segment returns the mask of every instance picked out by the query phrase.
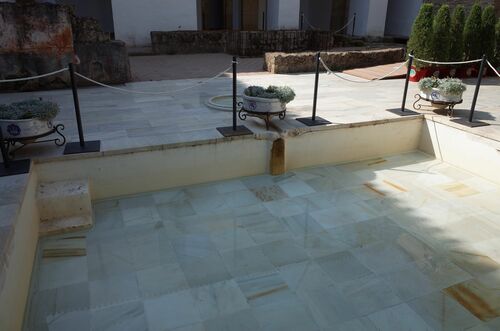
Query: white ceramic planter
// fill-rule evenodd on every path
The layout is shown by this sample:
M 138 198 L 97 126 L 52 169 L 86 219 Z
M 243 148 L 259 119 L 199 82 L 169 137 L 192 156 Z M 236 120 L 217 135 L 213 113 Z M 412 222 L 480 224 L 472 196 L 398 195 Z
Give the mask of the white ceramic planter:
M 423 91 L 422 89 L 420 92 L 421 97 L 425 98 L 432 101 L 445 102 L 460 102 L 462 99 L 462 94 L 458 95 L 446 95 L 442 94 L 438 88 L 433 88 L 431 91 L 427 90 Z
M 51 121 L 44 121 L 37 119 L 25 119 L 23 120 L 0 120 L 0 125 L 4 138 L 9 139 L 15 139 L 31 137 L 41 135 L 49 132 L 53 127 Z
M 254 97 L 248 96 L 244 94 L 242 95 L 243 107 L 244 109 L 252 112 L 265 113 L 277 113 L 286 110 L 286 104 L 282 104 L 279 99 L 273 99 Z

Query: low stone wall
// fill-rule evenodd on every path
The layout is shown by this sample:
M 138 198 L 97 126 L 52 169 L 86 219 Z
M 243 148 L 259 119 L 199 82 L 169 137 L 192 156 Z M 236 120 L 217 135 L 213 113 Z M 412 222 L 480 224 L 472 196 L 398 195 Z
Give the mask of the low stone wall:
M 215 53 L 224 52 L 242 56 L 259 56 L 269 51 L 292 52 L 311 50 L 329 49 L 336 47 L 342 46 L 351 41 L 340 37 L 329 31 L 296 31 L 279 30 L 275 31 L 166 31 L 151 31 L 152 51 L 156 54 L 179 54 L 202 53 Z
M 73 15 L 69 7 L 47 3 L 34 3 L 22 5 L 17 3 L 0 3 L 0 80 L 30 77 L 55 71 L 68 66 L 76 53 L 82 62 L 76 69 L 82 74 L 105 83 L 124 83 L 130 81 L 131 76 L 128 55 L 124 43 L 120 41 L 111 41 L 109 35 L 102 31 L 97 21 L 90 18 L 80 18 Z M 65 88 L 70 86 L 70 80 L 67 71 L 63 73 L 39 79 L 18 82 L 0 83 L 0 90 L 10 90 L 25 91 L 42 89 Z M 86 81 L 80 84 L 89 85 Z
M 127 82 L 131 80 L 131 75 L 128 55 L 125 43 L 121 41 L 109 41 L 107 42 L 79 43 L 75 43 L 74 47 L 76 53 L 79 57 L 81 62 L 77 67 L 78 72 L 86 76 L 98 81 L 110 84 L 119 84 Z M 78 79 L 78 85 L 94 85 L 82 79 Z
M 325 63 L 333 70 L 342 70 L 380 65 L 398 62 L 404 60 L 404 48 L 386 48 L 384 49 L 362 50 L 334 51 L 332 52 L 322 52 L 321 56 Z M 265 70 L 271 73 L 278 74 L 312 72 L 316 71 L 316 52 L 291 53 L 273 52 L 265 54 Z M 324 71 L 322 66 L 320 70 Z

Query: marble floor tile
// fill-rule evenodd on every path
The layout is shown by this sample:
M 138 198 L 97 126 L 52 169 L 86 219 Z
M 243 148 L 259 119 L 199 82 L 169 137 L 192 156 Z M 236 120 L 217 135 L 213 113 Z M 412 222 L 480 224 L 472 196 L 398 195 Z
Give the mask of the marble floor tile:
M 94 224 L 95 228 L 94 228 L 96 232 L 103 232 L 109 230 L 120 228 L 124 227 L 123 217 L 121 211 L 117 206 L 113 208 L 108 208 L 96 209 L 94 212 L 94 218 L 95 222 Z
M 38 283 L 38 287 L 40 290 L 51 289 L 79 283 L 88 281 L 88 267 L 86 255 L 81 257 L 55 258 L 43 259 L 40 268 Z
M 249 308 L 245 297 L 235 280 L 229 280 L 191 289 L 192 296 L 195 302 L 195 305 L 199 312 L 202 320 L 207 320 L 232 314 Z
M 251 247 L 257 245 L 251 237 L 246 229 L 235 226 L 220 232 L 213 233 L 210 238 L 220 252 L 222 252 L 230 250 L 234 250 Z
M 294 239 L 297 245 L 304 249 L 310 258 L 317 258 L 339 252 L 344 251 L 349 249 L 348 245 L 338 240 L 332 238 L 328 232 L 324 232 L 314 234 L 302 237 L 296 236 Z
M 236 278 L 236 280 L 241 290 L 245 296 L 249 305 L 253 307 L 272 304 L 273 303 L 280 303 L 295 299 L 296 297 L 290 289 L 287 284 L 276 271 L 272 273 L 268 273 L 258 274 Z
M 395 269 L 408 262 L 412 261 L 412 256 L 409 254 L 396 243 L 388 241 L 390 242 L 379 242 L 367 245 L 363 247 L 352 250 L 352 252 L 360 262 L 374 272 L 379 273 L 383 273 Z
M 236 330 L 241 331 L 257 331 L 261 329 L 258 322 L 254 316 L 251 309 L 247 309 L 231 314 L 205 321 L 204 324 L 204 329 L 207 331 L 232 331 Z
M 403 330 L 412 331 L 434 331 L 431 327 L 406 304 L 400 304 L 372 314 L 367 317 L 376 325 L 378 330 L 397 331 Z
M 294 236 L 303 237 L 312 234 L 320 232 L 324 230 L 322 226 L 320 226 L 309 214 L 307 210 L 305 213 L 279 219 Z
M 266 186 L 251 188 L 250 190 L 260 201 L 265 202 L 284 199 L 289 197 L 283 190 L 280 186 L 274 185 L 270 186 Z
M 338 287 L 343 296 L 354 306 L 358 316 L 364 316 L 395 305 L 401 303 L 401 299 L 397 295 L 395 291 L 389 286 L 383 278 L 373 275 L 340 284 Z
M 257 204 L 261 201 L 258 197 L 256 197 L 254 193 L 247 189 L 230 192 L 223 194 L 225 201 L 226 208 L 233 210 L 245 206 L 249 206 Z
M 279 273 L 288 285 L 291 290 L 297 293 L 305 291 L 328 287 L 334 283 L 333 281 L 315 261 L 305 261 L 303 262 L 286 265 L 279 268 Z
M 301 300 L 308 306 L 309 310 L 313 316 L 316 323 L 322 328 L 328 328 L 353 319 L 356 317 L 356 312 L 354 308 L 340 292 L 334 286 L 329 286 L 329 287 L 307 290 L 298 294 Z
M 305 198 L 301 197 L 294 198 L 286 199 L 272 201 L 264 203 L 265 207 L 269 210 L 271 214 L 279 218 L 288 217 L 304 213 L 304 211 L 308 209 L 308 204 L 311 204 Z
M 267 272 L 274 271 L 275 267 L 264 254 L 260 246 L 254 246 L 245 248 L 233 250 L 229 250 L 221 253 L 223 259 L 229 273 L 234 277 L 238 277 Z
M 466 330 L 480 324 L 482 322 L 474 316 L 462 306 L 452 298 L 441 291 L 437 292 L 434 292 L 408 302 L 408 304 L 424 321 L 436 331 Z
M 87 258 L 88 262 L 88 280 L 92 281 L 120 275 L 133 272 L 135 269 L 134 264 L 134 260 L 131 247 L 126 240 L 122 241 L 117 241 L 103 242 L 92 246 L 88 246 Z
M 184 257 L 178 260 L 190 287 L 202 286 L 208 284 L 230 279 L 231 277 L 219 253 L 212 254 L 201 257 Z
M 186 193 L 183 189 L 178 188 L 174 189 L 173 189 L 155 192 L 152 195 L 155 204 L 158 205 L 170 203 L 175 202 L 180 202 L 185 201 L 189 198 L 188 197 Z
M 144 301 L 144 307 L 150 331 L 160 331 L 169 330 L 197 323 L 201 321 L 198 311 L 195 308 L 195 301 L 192 296 L 190 290 L 183 290 L 170 294 L 150 299 Z
M 305 330 L 312 331 L 320 330 L 312 317 L 306 306 L 301 303 L 298 301 L 289 301 L 277 304 L 272 304 L 265 306 L 257 307 L 253 309 L 255 316 L 261 327 L 260 330 L 271 331 L 278 330 L 301 331 Z
M 260 246 L 263 252 L 269 259 L 272 264 L 277 267 L 283 266 L 288 264 L 301 262 L 309 258 L 305 251 L 300 246 L 298 243 L 291 239 L 284 239 L 286 240 L 275 241 L 264 244 Z
M 157 210 L 162 220 L 169 220 L 174 219 L 179 217 L 183 217 L 195 215 L 195 211 L 191 204 L 187 199 L 183 201 L 177 201 L 160 204 L 156 205 Z
M 493 271 L 500 270 L 500 263 L 498 263 L 494 260 L 480 251 L 473 249 L 461 248 L 457 247 L 449 252 L 449 257 L 452 262 L 460 268 L 468 273 L 473 276 L 479 276 Z
M 284 182 L 278 184 L 281 189 L 290 197 L 295 197 L 312 193 L 316 192 L 315 190 L 306 183 L 305 182 L 300 180 L 294 179 L 295 180 L 291 180 Z
M 453 285 L 443 290 L 446 294 L 456 300 L 472 314 L 484 322 L 489 322 L 500 318 L 500 289 L 497 284 L 500 284 L 500 271 L 494 271 L 470 280 Z
M 176 263 L 170 263 L 157 266 L 150 268 L 137 271 L 138 286 L 141 293 L 142 297 L 146 297 L 157 296 L 181 290 L 188 288 L 188 284 L 185 276 L 180 266 Z
M 90 319 L 91 315 L 89 311 L 86 310 L 82 311 L 74 311 L 55 315 L 47 317 L 46 323 L 48 331 L 64 331 L 68 330 L 81 331 L 86 331 L 90 330 Z
M 91 311 L 91 330 L 110 331 L 147 331 L 148 327 L 143 305 L 142 301 L 132 301 L 134 302 L 129 302 Z
M 248 189 L 240 179 L 234 179 L 232 180 L 223 181 L 216 183 L 215 182 L 215 187 L 218 193 L 221 194 L 229 193 Z
M 127 300 L 137 300 L 140 296 L 136 275 L 133 272 L 132 274 L 128 274 L 89 282 L 91 308 L 98 308 L 103 306 L 115 304 Z
M 347 251 L 344 251 L 321 257 L 316 259 L 316 261 L 323 269 L 336 283 L 340 283 L 351 280 L 362 278 L 373 274 L 370 270 L 363 265 L 353 254 Z
M 265 221 L 261 223 L 257 223 L 246 227 L 249 234 L 256 243 L 260 244 L 278 240 L 292 239 L 292 235 L 282 223 L 275 219 L 270 219 L 272 220 Z
M 409 263 L 394 271 L 392 271 L 381 275 L 394 290 L 395 290 L 397 294 L 404 302 L 433 292 L 437 290 L 432 284 L 425 274 L 424 275 L 414 263 Z
M 305 179 L 305 183 L 315 191 L 318 192 L 332 191 L 333 190 L 339 189 L 342 187 L 338 181 L 334 178 L 328 177 L 315 177 L 317 178 L 313 178 L 306 180 Z
M 381 329 L 378 329 L 367 317 L 363 317 L 365 318 L 356 319 L 343 323 L 328 327 L 329 328 L 323 328 L 324 331 L 378 331 Z
M 217 249 L 215 245 L 212 241 L 209 235 L 200 235 L 196 234 L 194 235 L 183 235 L 178 237 L 172 241 L 172 245 L 175 252 L 179 260 L 182 260 L 183 257 L 188 257 L 201 258 L 217 253 Z

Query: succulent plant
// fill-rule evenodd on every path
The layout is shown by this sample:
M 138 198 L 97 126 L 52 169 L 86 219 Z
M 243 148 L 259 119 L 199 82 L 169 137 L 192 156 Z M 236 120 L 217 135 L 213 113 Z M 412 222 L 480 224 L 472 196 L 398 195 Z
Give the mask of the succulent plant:
M 279 99 L 282 104 L 286 104 L 292 101 L 296 97 L 295 93 L 293 89 L 287 86 L 270 86 L 266 88 L 259 86 L 250 86 L 244 90 L 244 94 L 248 96 L 255 97 L 273 99 Z
M 33 119 L 37 119 L 47 121 L 51 120 L 56 117 L 59 112 L 59 107 L 56 103 L 48 101 L 38 100 L 35 99 L 12 103 L 9 105 L 4 104 L 0 106 L 0 119 L 9 120 Z

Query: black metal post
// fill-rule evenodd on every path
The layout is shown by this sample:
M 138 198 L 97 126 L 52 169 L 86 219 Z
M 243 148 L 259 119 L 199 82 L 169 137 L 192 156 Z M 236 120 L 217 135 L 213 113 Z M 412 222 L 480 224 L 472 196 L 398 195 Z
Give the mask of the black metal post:
M 233 79 L 232 84 L 233 92 L 232 90 L 233 100 L 233 131 L 237 131 L 237 120 L 236 116 L 237 108 L 237 60 L 235 56 L 233 56 L 232 68 L 233 72 Z
M 233 56 L 232 65 L 233 77 L 232 82 L 232 126 L 224 127 L 217 127 L 216 129 L 225 137 L 239 136 L 246 135 L 250 135 L 254 133 L 246 127 L 241 125 L 239 127 L 237 124 L 237 110 L 238 104 L 237 97 L 237 60 L 236 56 Z
M 75 111 L 79 139 L 79 143 L 70 143 L 66 144 L 65 149 L 63 154 L 75 154 L 92 152 L 96 152 L 100 151 L 100 141 L 91 141 L 85 142 L 83 131 L 81 116 L 79 100 L 76 80 L 75 76 L 74 63 L 68 63 L 69 71 Z
M 319 84 L 319 72 L 321 56 L 320 52 L 317 52 L 316 57 L 316 65 L 315 80 L 313 100 L 312 114 L 312 118 L 297 118 L 296 120 L 308 126 L 317 126 L 322 125 L 331 124 L 331 122 L 320 117 L 316 116 L 317 103 L 317 99 Z
M 351 36 L 354 36 L 356 23 L 356 13 L 354 13 L 353 18 L 353 23 Z
M 470 112 L 469 117 L 469 122 L 473 123 L 473 118 L 479 92 L 482 80 L 482 77 L 484 72 L 484 68 L 486 60 L 486 56 L 484 55 L 483 55 L 478 75 L 474 94 Z
M 317 119 L 316 118 L 317 99 L 319 80 L 319 73 L 320 57 L 320 53 L 319 51 L 316 55 L 316 63 L 315 82 L 314 91 L 313 104 L 312 121 L 314 121 Z
M 405 81 L 405 85 L 403 95 L 402 105 L 401 108 L 401 112 L 405 112 L 407 95 L 408 92 L 409 82 L 410 77 L 412 68 L 413 60 L 413 51 L 411 51 L 409 55 L 408 65 L 406 77 Z
M 30 168 L 31 161 L 29 159 L 17 160 L 10 160 L 10 159 L 7 147 L 8 142 L 4 140 L 2 129 L 0 126 L 0 147 L 1 153 L 3 160 L 2 166 L 0 168 L 0 177 L 15 175 L 24 174 L 29 172 Z
M 300 24 L 299 24 L 300 26 L 300 30 L 303 30 L 304 24 L 304 13 L 301 13 L 300 18 Z
M 474 121 L 474 114 L 477 101 L 482 80 L 482 75 L 483 77 L 486 61 L 486 55 L 483 55 L 477 79 L 476 84 L 475 90 L 472 102 L 468 120 L 463 118 L 452 120 L 453 122 L 467 126 L 472 128 L 475 127 L 486 126 L 490 124 L 484 122 L 478 121 Z
M 79 139 L 79 143 L 82 148 L 84 148 L 85 144 L 82 125 L 80 108 L 77 88 L 74 70 L 74 66 L 72 62 L 68 64 L 69 67 L 70 77 L 73 97 L 75 112 L 77 124 Z
M 390 112 L 400 116 L 418 115 L 418 113 L 410 110 L 406 109 L 406 102 L 408 91 L 409 85 L 409 81 L 411 74 L 414 57 L 413 56 L 413 51 L 414 50 L 410 51 L 409 58 L 407 66 L 408 66 L 405 80 L 405 84 L 403 94 L 402 104 L 400 108 L 392 109 L 388 109 L 386 110 Z

